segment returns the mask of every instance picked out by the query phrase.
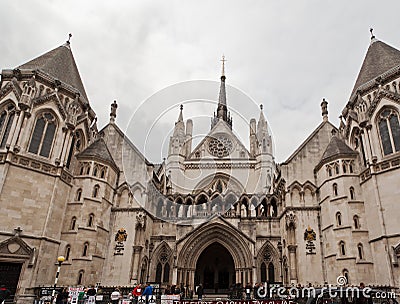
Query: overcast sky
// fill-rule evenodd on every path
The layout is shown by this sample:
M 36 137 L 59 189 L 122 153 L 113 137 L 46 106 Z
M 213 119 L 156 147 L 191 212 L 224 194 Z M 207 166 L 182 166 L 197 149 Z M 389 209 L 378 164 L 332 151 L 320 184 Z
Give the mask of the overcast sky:
M 98 116 L 98 125 L 101 129 L 108 121 L 111 102 L 116 99 L 118 103 L 117 122 L 121 129 L 128 130 L 132 139 L 151 161 L 158 162 L 165 156 L 167 136 L 179 114 L 179 103 L 185 103 L 184 118 L 194 119 L 194 134 L 205 134 L 209 128 L 209 117 L 215 105 L 187 102 L 196 99 L 204 100 L 217 99 L 222 53 L 227 57 L 226 70 L 228 89 L 228 105 L 232 106 L 235 130 L 244 142 L 248 143 L 248 128 L 241 125 L 241 120 L 259 117 L 258 104 L 264 104 L 264 113 L 274 136 L 276 161 L 283 162 L 321 122 L 320 102 L 324 97 L 329 101 L 329 120 L 338 126 L 338 116 L 348 100 L 369 44 L 370 38 L 369 28 L 373 27 L 376 38 L 400 49 L 399 22 L 400 1 L 193 1 L 38 1 L 25 1 L 2 1 L 0 13 L 0 69 L 13 68 L 39 55 L 64 43 L 70 33 L 74 34 L 71 40 L 72 50 L 92 106 Z M 152 136 L 165 145 L 160 150 L 155 144 L 143 145 L 144 138 L 148 138 L 148 126 L 162 120 L 158 126 L 166 132 L 153 131 Z M 169 95 L 189 88 L 190 93 L 174 98 Z M 203 87 L 207 94 L 199 93 Z M 243 111 L 243 119 L 239 114 Z

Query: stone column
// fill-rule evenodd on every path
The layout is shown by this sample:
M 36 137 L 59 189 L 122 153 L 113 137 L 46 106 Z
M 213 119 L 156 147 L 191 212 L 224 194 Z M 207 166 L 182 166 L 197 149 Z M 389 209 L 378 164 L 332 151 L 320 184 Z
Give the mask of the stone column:
M 135 282 L 133 283 L 137 283 L 139 279 L 139 269 L 140 255 L 142 250 L 142 246 L 133 246 L 133 255 L 132 259 L 133 259 L 132 263 L 133 267 L 132 268 L 132 275 L 131 279 Z
M 14 148 L 19 137 L 21 131 L 21 127 L 24 121 L 25 116 L 25 112 L 24 111 L 20 111 L 16 116 L 17 116 L 17 124 L 15 130 L 12 130 L 13 132 L 11 139 L 10 147 L 18 151 L 15 152 L 19 152 L 20 148 L 18 147 Z
M 297 284 L 297 263 L 296 252 L 297 246 L 295 245 L 288 245 L 289 254 L 290 272 L 290 278 L 291 282 L 296 282 Z

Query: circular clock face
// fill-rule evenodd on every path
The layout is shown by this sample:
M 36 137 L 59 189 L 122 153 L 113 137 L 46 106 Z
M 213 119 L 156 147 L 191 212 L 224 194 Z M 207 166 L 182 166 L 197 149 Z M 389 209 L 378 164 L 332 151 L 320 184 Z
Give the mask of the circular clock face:
M 214 137 L 209 139 L 208 148 L 209 151 L 212 155 L 220 158 L 228 156 L 232 151 L 233 149 L 233 144 L 230 138 L 224 135 L 218 135 Z

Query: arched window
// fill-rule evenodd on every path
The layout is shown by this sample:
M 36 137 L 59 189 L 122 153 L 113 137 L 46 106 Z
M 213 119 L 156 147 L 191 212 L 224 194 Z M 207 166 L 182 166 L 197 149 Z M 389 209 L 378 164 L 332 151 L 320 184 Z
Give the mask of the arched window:
M 82 189 L 78 189 L 76 193 L 76 201 L 80 201 L 82 196 Z
M 276 217 L 278 212 L 277 208 L 277 204 L 275 199 L 272 199 L 271 202 L 271 208 L 272 208 L 271 212 L 272 210 L 271 215 L 272 217 Z
M 394 152 L 400 151 L 400 128 L 398 114 L 395 110 L 389 108 L 385 108 L 378 116 L 378 124 L 381 141 L 382 147 L 385 156 Z
M 72 217 L 71 221 L 70 230 L 75 230 L 76 224 L 76 217 Z
M 275 273 L 274 266 L 272 262 L 270 262 L 268 266 L 268 282 L 275 282 Z
M 353 167 L 353 162 L 350 162 L 349 167 L 349 172 L 352 173 L 354 172 Z
M 98 165 L 95 165 L 93 171 L 92 175 L 96 177 L 97 177 L 98 171 Z
M 330 178 L 332 175 L 332 168 L 329 167 L 328 170 L 328 174 Z
M 102 169 L 100 173 L 100 178 L 105 178 L 106 172 L 106 168 L 105 167 L 103 168 Z
M 66 246 L 65 255 L 65 260 L 67 261 L 69 260 L 71 248 L 70 245 L 68 245 Z
M 348 165 L 344 164 L 342 166 L 343 173 L 347 173 L 347 166 Z
M 162 271 L 162 264 L 159 262 L 157 265 L 156 269 L 156 273 L 155 282 L 161 283 Z
M 52 113 L 44 112 L 37 118 L 35 126 L 28 151 L 35 154 L 39 154 L 41 156 L 48 157 L 50 153 L 55 134 L 56 128 L 56 120 Z
M 334 183 L 332 187 L 333 189 L 333 195 L 336 196 L 338 195 L 338 188 L 336 183 Z
M 12 124 L 15 116 L 15 108 L 14 104 L 10 104 L 1 112 L 0 117 L 0 133 L 1 143 L 0 147 L 3 148 L 5 147 L 10 133 Z
M 78 285 L 83 285 L 83 282 L 84 270 L 80 270 L 78 274 L 77 286 Z
M 92 212 L 90 215 L 89 213 L 88 226 L 89 227 L 93 227 L 94 219 L 94 215 Z
M 346 279 L 346 283 L 349 284 L 350 284 L 350 282 L 349 271 L 347 269 L 343 269 L 342 274 L 343 272 L 343 275 Z
M 265 262 L 264 261 L 261 265 L 261 282 L 263 282 L 263 283 L 267 281 L 267 271 Z
M 354 228 L 356 229 L 360 229 L 360 225 L 359 218 L 357 215 L 354 215 L 353 220 L 354 224 Z
M 337 226 L 341 226 L 342 224 L 342 216 L 340 212 L 337 212 L 336 215 L 336 220 Z
M 168 261 L 164 266 L 163 281 L 165 283 L 169 282 L 170 267 Z
M 358 252 L 358 256 L 360 260 L 364 259 L 363 246 L 360 242 L 357 246 Z
M 93 227 L 94 221 L 94 215 L 92 212 L 89 216 L 88 221 L 88 227 Z
M 335 173 L 338 174 L 339 174 L 339 165 L 336 164 L 335 167 Z
M 89 244 L 90 243 L 86 242 L 85 241 L 83 249 L 82 256 L 87 256 L 88 254 Z
M 339 244 L 339 246 L 340 254 L 343 256 L 347 255 L 346 254 L 345 242 L 344 241 L 340 241 Z
M 93 189 L 92 197 L 95 198 L 97 198 L 99 193 L 100 186 L 99 185 L 95 185 Z
M 355 199 L 355 192 L 353 187 L 351 187 L 349 188 L 350 194 L 350 199 L 353 200 Z

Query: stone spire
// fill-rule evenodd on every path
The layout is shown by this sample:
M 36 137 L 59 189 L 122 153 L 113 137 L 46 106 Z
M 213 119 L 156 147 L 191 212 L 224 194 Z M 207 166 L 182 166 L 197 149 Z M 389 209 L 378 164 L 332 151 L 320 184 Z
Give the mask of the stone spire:
M 261 103 L 260 108 L 260 115 L 259 120 L 257 126 L 257 139 L 259 143 L 260 149 L 260 153 L 272 153 L 272 139 L 268 131 L 268 127 L 267 122 L 263 113 L 263 106 Z
M 226 122 L 232 129 L 232 117 L 231 119 L 230 114 L 228 111 L 227 104 L 226 91 L 225 82 L 226 78 L 225 73 L 225 63 L 226 61 L 225 56 L 222 56 L 222 71 L 220 79 L 221 80 L 220 84 L 220 88 L 218 102 L 217 111 L 216 116 L 214 113 L 214 117 L 212 120 L 212 127 L 219 121 L 217 120 L 222 120 Z
M 183 105 L 180 105 L 180 111 L 177 122 L 175 124 L 173 136 L 184 137 L 185 133 L 185 125 L 183 119 Z

